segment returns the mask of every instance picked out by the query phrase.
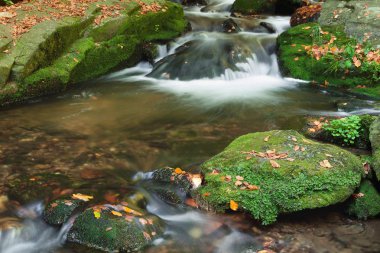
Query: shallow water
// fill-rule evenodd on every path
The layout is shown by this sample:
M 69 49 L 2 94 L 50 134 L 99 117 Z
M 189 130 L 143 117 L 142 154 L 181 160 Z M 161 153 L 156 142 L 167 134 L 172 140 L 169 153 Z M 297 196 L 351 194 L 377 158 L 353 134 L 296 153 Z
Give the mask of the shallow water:
M 187 8 L 187 15 L 193 26 L 193 32 L 187 34 L 166 46 L 160 46 L 155 66 L 145 63 L 107 75 L 61 95 L 36 100 L 24 105 L 2 111 L 0 115 L 0 173 L 4 180 L 0 184 L 0 192 L 7 192 L 11 201 L 10 210 L 0 210 L 0 229 L 9 224 L 9 219 L 20 228 L 0 233 L 0 251 L 8 253 L 23 252 L 84 252 L 70 245 L 62 245 L 67 227 L 60 229 L 48 227 L 39 219 L 40 211 L 34 209 L 39 206 L 25 206 L 28 202 L 46 200 L 65 190 L 69 187 L 67 182 L 56 182 L 46 185 L 46 190 L 30 196 L 29 200 L 17 198 L 18 193 L 29 191 L 30 184 L 24 184 L 18 189 L 9 189 L 7 183 L 19 177 L 34 181 L 36 172 L 67 176 L 72 181 L 77 182 L 75 188 L 102 192 L 106 191 L 143 192 L 150 196 L 133 177 L 140 172 L 146 172 L 162 166 L 179 166 L 187 170 L 196 170 L 201 162 L 218 153 L 233 139 L 245 133 L 278 129 L 302 129 L 308 116 L 334 116 L 380 112 L 371 107 L 371 101 L 363 101 L 353 96 L 343 95 L 338 92 L 311 86 L 299 80 L 286 79 L 279 73 L 275 53 L 275 41 L 277 34 L 286 29 L 289 17 L 269 17 L 258 19 L 233 19 L 244 31 L 238 34 L 226 34 L 220 32 L 222 22 L 229 18 L 228 8 L 232 1 L 213 1 L 207 9 L 213 12 L 200 12 L 200 7 Z M 312 212 L 296 218 L 283 216 L 274 227 L 262 228 L 245 215 L 228 215 L 224 216 L 208 215 L 190 208 L 174 208 L 151 197 L 146 210 L 163 218 L 167 227 L 165 236 L 144 252 L 255 252 L 265 245 L 277 252 L 379 252 L 379 220 L 364 222 L 352 221 L 337 212 Z M 277 30 L 276 34 L 265 33 L 259 26 L 260 21 L 271 23 Z M 360 107 L 343 109 L 337 104 L 348 101 L 360 101 Z M 25 216 L 19 210 L 35 214 Z

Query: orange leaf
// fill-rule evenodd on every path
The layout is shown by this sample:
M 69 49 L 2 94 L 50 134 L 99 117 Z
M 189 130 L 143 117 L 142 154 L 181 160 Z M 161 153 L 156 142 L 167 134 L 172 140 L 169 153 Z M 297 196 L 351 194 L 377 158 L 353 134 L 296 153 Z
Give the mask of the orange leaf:
M 301 148 L 297 145 L 295 146 L 294 147 L 294 151 L 297 151 Z
M 184 171 L 180 168 L 177 168 L 173 171 L 177 174 L 182 174 L 183 172 Z
M 281 167 L 276 161 L 272 160 L 270 160 L 270 163 L 273 168 L 280 168 Z
M 115 211 L 111 211 L 111 212 L 113 215 L 121 217 L 123 215 L 119 212 Z
M 233 200 L 230 200 L 230 209 L 234 211 L 237 211 L 238 209 L 238 203 Z

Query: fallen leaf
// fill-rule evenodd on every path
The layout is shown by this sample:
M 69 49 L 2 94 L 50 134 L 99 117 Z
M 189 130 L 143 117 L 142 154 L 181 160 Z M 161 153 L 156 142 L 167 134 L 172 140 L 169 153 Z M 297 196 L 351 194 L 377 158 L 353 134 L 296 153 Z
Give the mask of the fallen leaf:
M 121 217 L 122 215 L 122 213 L 115 211 L 112 210 L 111 212 L 113 215 Z
M 72 198 L 75 199 L 81 200 L 86 202 L 94 198 L 93 197 L 93 196 L 81 194 L 82 193 L 76 193 L 78 194 L 74 194 L 73 193 Z
M 96 210 L 93 212 L 95 218 L 98 219 L 102 216 L 101 215 L 100 211 Z
M 184 171 L 180 168 L 176 168 L 174 171 L 174 173 L 178 174 L 182 174 L 183 172 Z
M 308 30 L 312 27 L 309 26 L 306 26 L 306 27 L 301 28 L 304 30 Z
M 236 176 L 236 179 L 240 181 L 243 181 L 244 179 L 244 178 L 240 176 Z
M 242 183 L 241 181 L 236 181 L 235 184 L 235 186 L 239 186 L 243 184 Z
M 185 200 L 185 204 L 192 207 L 197 208 L 198 208 L 198 204 L 196 203 L 194 199 L 190 198 L 189 198 Z
M 332 166 L 328 160 L 324 160 L 319 163 L 322 167 L 327 168 L 332 168 Z
M 59 205 L 56 203 L 52 203 L 50 206 L 53 208 L 57 207 Z
M 281 167 L 276 161 L 272 160 L 270 160 L 270 163 L 273 168 L 280 168 Z
M 370 164 L 368 162 L 364 162 L 366 163 L 363 163 L 363 168 L 366 175 L 368 175 L 370 170 Z
M 247 186 L 249 190 L 259 190 L 260 188 L 258 186 L 254 185 L 249 185 Z
M 264 138 L 264 141 L 267 142 L 269 141 L 270 136 L 268 136 Z
M 294 60 L 294 61 L 298 61 L 299 59 L 299 57 L 295 57 Z
M 333 155 L 325 153 L 327 154 L 324 154 L 328 157 L 333 157 Z
M 364 194 L 360 192 L 360 193 L 355 194 L 351 195 L 355 198 L 360 198 L 365 196 L 365 194 Z
M 230 200 L 230 209 L 234 211 L 237 211 L 238 209 L 238 203 L 233 200 Z
M 297 138 L 295 137 L 290 138 L 293 140 L 291 141 L 297 142 Z
M 294 147 L 294 151 L 297 151 L 301 148 L 297 145 L 295 146 Z
M 142 213 L 139 212 L 132 209 L 128 207 L 125 207 L 123 208 L 126 213 L 130 213 L 138 216 L 142 216 Z
M 292 158 L 286 158 L 287 161 L 290 161 L 292 162 L 296 159 Z
M 228 174 L 225 178 L 226 181 L 229 182 L 231 181 L 232 177 L 229 175 Z
M 202 196 L 207 197 L 211 195 L 211 193 L 209 192 L 207 192 L 202 194 L 204 195 Z
M 112 227 L 108 227 L 107 226 L 106 231 L 108 231 L 112 230 Z

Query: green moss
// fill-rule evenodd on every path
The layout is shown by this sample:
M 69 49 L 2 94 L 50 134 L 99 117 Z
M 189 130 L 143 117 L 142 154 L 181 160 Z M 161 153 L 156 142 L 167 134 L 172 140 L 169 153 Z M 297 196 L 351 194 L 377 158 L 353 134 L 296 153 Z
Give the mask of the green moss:
M 371 143 L 373 160 L 372 166 L 375 172 L 377 178 L 380 182 L 380 117 L 376 117 L 378 118 L 371 124 L 369 132 L 369 138 Z
M 123 33 L 136 35 L 140 40 L 145 41 L 158 41 L 163 40 L 163 41 L 171 39 L 181 34 L 185 30 L 187 26 L 187 22 L 184 18 L 183 10 L 181 6 L 177 4 L 169 2 L 165 2 L 165 3 L 162 7 L 168 11 L 150 12 L 143 15 L 137 12 L 129 17 L 128 19 L 121 29 Z
M 355 70 L 348 74 L 345 73 L 345 69 L 336 66 L 336 60 L 325 57 L 317 60 L 307 54 L 304 46 L 310 46 L 326 42 L 330 40 L 333 34 L 336 38 L 335 44 L 338 48 L 348 44 L 356 44 L 355 40 L 346 36 L 343 27 L 339 26 L 322 27 L 323 31 L 328 32 L 328 34 L 320 34 L 321 27 L 317 23 L 309 23 L 290 28 L 289 30 L 283 33 L 278 37 L 277 41 L 279 48 L 279 61 L 284 75 L 290 76 L 295 78 L 323 83 L 327 81 L 330 86 L 351 88 L 355 91 L 359 90 L 354 88 L 358 85 L 364 85 L 370 87 L 367 89 L 360 89 L 360 93 L 366 93 L 372 96 L 380 96 L 378 85 L 378 81 L 372 78 L 370 74 L 360 69 Z
M 147 224 L 145 225 L 141 224 L 138 217 L 134 217 L 126 219 L 125 213 L 121 217 L 112 214 L 110 210 L 106 210 L 104 209 L 100 211 L 100 218 L 95 218 L 94 211 L 91 207 L 78 216 L 68 234 L 67 239 L 70 242 L 78 243 L 90 247 L 107 251 L 128 252 L 135 252 L 142 248 L 151 242 L 151 238 L 156 237 L 152 235 L 153 231 L 157 237 L 163 232 L 158 225 L 157 219 L 153 217 L 144 217 L 155 221 L 153 225 Z M 146 237 L 147 234 L 150 237 Z
M 380 195 L 379 193 L 369 180 L 364 180 L 360 186 L 356 195 L 357 197 L 352 201 L 350 205 L 348 210 L 349 214 L 356 217 L 360 219 L 365 219 L 376 216 L 380 214 Z M 359 196 L 357 195 L 361 193 L 363 196 Z
M 204 163 L 202 167 L 207 185 L 200 187 L 198 196 L 204 196 L 205 192 L 211 195 L 202 199 L 218 211 L 226 210 L 231 199 L 238 202 L 241 209 L 250 212 L 256 219 L 260 220 L 266 225 L 274 222 L 279 213 L 283 213 L 327 206 L 346 200 L 358 185 L 362 177 L 361 164 L 358 158 L 346 151 L 334 146 L 315 142 L 306 139 L 295 131 L 273 131 L 269 132 L 250 134 L 240 137 L 234 141 L 222 152 Z M 268 159 L 258 157 L 243 153 L 251 151 L 262 152 L 275 149 L 279 153 L 286 152 L 289 158 L 296 159 L 292 162 L 285 159 L 274 160 L 282 167 L 273 169 Z M 242 176 L 249 184 L 259 186 L 260 190 L 242 190 L 234 185 L 236 176 Z M 333 168 L 324 168 L 319 164 L 324 160 L 328 160 Z M 227 182 L 220 177 L 228 175 L 232 176 L 232 182 Z M 221 173 L 217 175 L 209 173 L 214 169 L 218 169 Z M 296 145 L 300 147 L 299 151 L 293 150 Z M 265 136 L 270 136 L 269 141 L 264 141 Z M 298 141 L 291 140 L 294 136 Z
M 277 1 L 271 0 L 237 0 L 233 3 L 232 8 L 233 12 L 237 12 L 245 14 L 257 14 L 268 13 L 273 13 L 275 9 L 275 5 Z
M 81 200 L 73 199 L 58 199 L 49 203 L 46 207 L 43 214 L 43 218 L 45 222 L 51 225 L 61 225 L 66 222 L 67 222 L 74 212 L 80 208 L 85 202 Z

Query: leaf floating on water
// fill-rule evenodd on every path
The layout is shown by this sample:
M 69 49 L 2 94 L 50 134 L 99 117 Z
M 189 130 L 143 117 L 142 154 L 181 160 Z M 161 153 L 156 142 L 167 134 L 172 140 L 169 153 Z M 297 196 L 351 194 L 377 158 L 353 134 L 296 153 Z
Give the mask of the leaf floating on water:
M 98 219 L 101 217 L 101 214 L 99 210 L 94 210 L 94 212 L 93 213 L 95 218 Z
M 81 200 L 86 202 L 91 200 L 92 198 L 93 200 L 93 196 L 81 194 L 82 193 L 76 193 L 78 194 L 74 194 L 73 193 L 72 198 L 75 199 Z
M 267 142 L 269 141 L 270 136 L 268 136 L 264 138 L 264 141 Z
M 238 203 L 233 200 L 230 200 L 230 209 L 234 211 L 237 211 L 238 209 Z
M 324 160 L 319 163 L 322 167 L 327 168 L 332 168 L 333 167 L 329 162 L 328 160 Z
M 281 167 L 280 164 L 279 164 L 275 161 L 274 160 L 270 160 L 270 163 L 273 168 L 280 168 Z
M 122 215 L 122 213 L 115 211 L 111 211 L 111 212 L 113 215 L 121 217 Z

